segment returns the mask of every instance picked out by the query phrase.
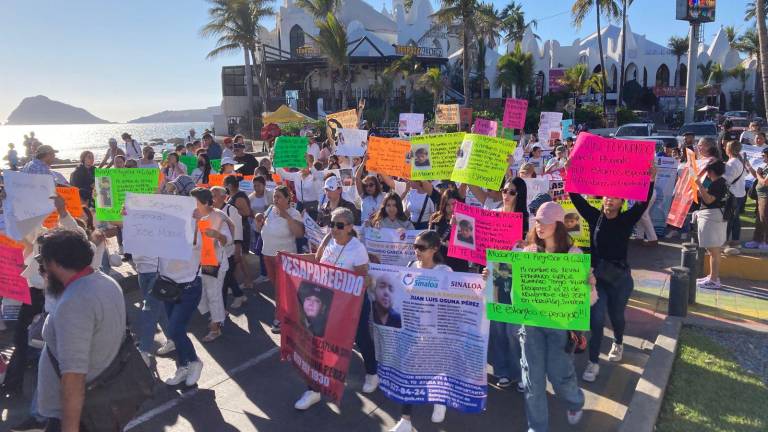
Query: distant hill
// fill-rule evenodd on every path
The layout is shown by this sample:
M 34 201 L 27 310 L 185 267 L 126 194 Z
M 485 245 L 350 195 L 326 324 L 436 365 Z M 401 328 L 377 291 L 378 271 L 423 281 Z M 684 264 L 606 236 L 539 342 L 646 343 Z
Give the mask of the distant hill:
M 127 123 L 166 123 L 189 122 L 213 122 L 213 116 L 221 113 L 221 108 L 218 106 L 214 106 L 203 109 L 182 110 L 174 111 L 168 110 L 131 120 Z
M 97 124 L 110 123 L 109 121 L 96 117 L 84 109 L 76 107 L 57 101 L 52 100 L 42 95 L 25 98 L 14 111 L 12 111 L 7 120 L 7 125 L 30 125 L 53 124 Z

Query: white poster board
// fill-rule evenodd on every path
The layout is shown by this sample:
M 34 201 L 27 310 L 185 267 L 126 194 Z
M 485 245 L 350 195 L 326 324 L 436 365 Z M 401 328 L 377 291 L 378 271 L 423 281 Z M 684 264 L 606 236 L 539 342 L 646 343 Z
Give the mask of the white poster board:
M 191 260 L 194 235 L 194 224 L 192 216 L 196 206 L 195 198 L 183 196 L 140 194 L 128 192 L 126 196 L 125 203 L 126 214 L 123 220 L 123 243 L 125 252 L 142 256 L 184 260 Z

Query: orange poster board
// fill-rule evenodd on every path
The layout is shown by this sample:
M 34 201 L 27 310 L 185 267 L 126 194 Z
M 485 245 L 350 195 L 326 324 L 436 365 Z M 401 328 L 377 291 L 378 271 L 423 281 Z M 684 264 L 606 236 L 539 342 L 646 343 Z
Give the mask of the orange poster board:
M 78 188 L 74 187 L 56 187 L 57 194 L 61 196 L 64 199 L 66 208 L 70 215 L 74 218 L 78 218 L 83 216 L 83 210 Z M 59 216 L 57 211 L 53 211 L 44 221 L 42 225 L 49 229 L 54 227 L 58 224 Z
M 198 228 L 200 232 L 201 248 L 201 265 L 216 266 L 219 264 L 216 254 L 214 239 L 205 235 L 205 231 L 211 227 L 210 220 L 198 220 Z
M 366 169 L 381 174 L 404 178 L 410 178 L 411 174 L 411 164 L 408 158 L 411 148 L 411 143 L 403 140 L 371 136 L 368 142 L 368 160 L 366 163 Z
M 700 175 L 700 173 L 697 161 L 695 152 L 690 149 L 686 148 L 686 154 L 687 160 L 694 172 Z M 695 181 L 695 178 L 690 177 L 690 186 L 692 193 L 693 198 L 693 202 L 698 203 L 698 187 Z
M 12 239 L 2 234 L 0 234 L 0 245 L 15 248 L 23 249 L 24 245 L 23 244 Z

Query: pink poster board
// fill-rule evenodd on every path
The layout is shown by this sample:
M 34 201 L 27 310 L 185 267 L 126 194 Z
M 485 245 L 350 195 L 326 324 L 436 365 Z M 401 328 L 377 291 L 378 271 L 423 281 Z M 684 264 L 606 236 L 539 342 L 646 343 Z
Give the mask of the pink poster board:
M 0 297 L 14 299 L 26 304 L 31 304 L 31 298 L 28 284 L 26 279 L 21 276 L 24 267 L 23 250 L 18 248 L 3 244 L 0 244 Z
M 506 98 L 505 107 L 502 125 L 504 128 L 515 129 L 523 129 L 525 124 L 526 115 L 528 106 L 528 100 L 524 99 L 518 99 Z
M 474 133 L 494 137 L 498 136 L 497 135 L 498 122 L 490 120 L 481 118 L 476 118 L 474 124 Z
M 486 265 L 486 249 L 512 250 L 523 235 L 522 230 L 523 222 L 521 213 L 506 212 L 487 210 L 456 202 L 454 209 L 456 223 L 452 226 L 448 250 L 448 256 L 466 260 L 482 265 Z
M 650 181 L 650 169 L 654 156 L 655 142 L 651 141 L 629 140 L 606 138 L 587 133 L 580 133 L 571 155 L 566 175 L 565 192 L 572 192 L 590 195 L 604 196 L 643 201 L 647 198 Z

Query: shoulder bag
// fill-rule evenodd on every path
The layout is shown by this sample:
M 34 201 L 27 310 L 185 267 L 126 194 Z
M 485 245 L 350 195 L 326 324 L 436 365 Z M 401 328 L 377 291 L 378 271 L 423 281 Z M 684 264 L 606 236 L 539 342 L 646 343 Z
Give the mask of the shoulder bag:
M 422 204 L 422 207 L 417 220 L 414 224 L 414 228 L 418 230 L 422 230 L 427 228 L 428 224 L 428 222 L 422 222 L 423 217 L 426 210 L 426 206 L 429 199 L 429 194 L 426 194 L 424 201 Z
M 121 431 L 139 411 L 141 405 L 153 395 L 153 389 L 156 382 L 154 374 L 141 357 L 130 331 L 126 330 L 126 334 L 116 355 L 107 368 L 94 379 L 85 385 L 85 395 L 81 415 L 81 426 L 89 432 L 114 432 Z M 45 348 L 57 377 L 62 378 L 59 363 L 50 350 Z
M 160 258 L 158 258 L 158 276 L 150 292 L 150 295 L 164 302 L 173 303 L 179 303 L 184 289 L 190 284 L 188 283 L 178 283 L 170 278 L 160 274 L 159 270 L 160 262 Z M 193 242 L 193 246 L 196 245 L 197 237 L 197 224 L 195 224 L 195 236 Z

